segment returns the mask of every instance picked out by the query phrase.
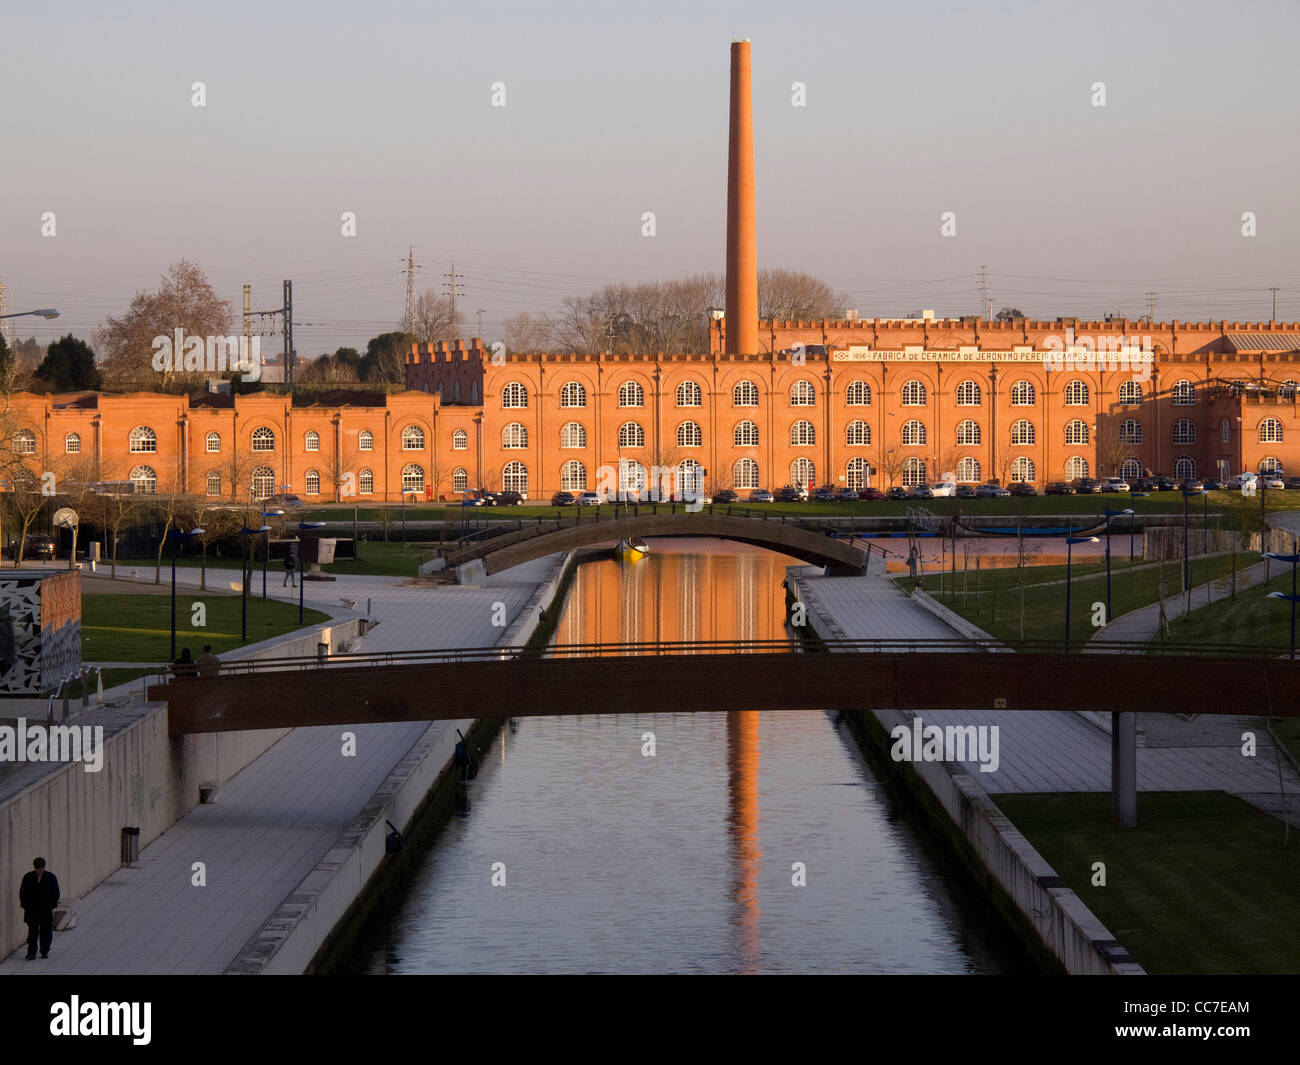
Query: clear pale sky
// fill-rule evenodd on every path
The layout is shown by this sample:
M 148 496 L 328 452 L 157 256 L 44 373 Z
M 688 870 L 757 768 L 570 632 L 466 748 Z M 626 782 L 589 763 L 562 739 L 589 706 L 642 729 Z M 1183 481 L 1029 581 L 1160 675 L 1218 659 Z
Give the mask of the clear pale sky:
M 88 335 L 179 258 L 194 259 L 238 310 L 242 282 L 253 282 L 255 308 L 277 306 L 283 277 L 295 279 L 298 354 L 312 356 L 398 326 L 403 313 L 405 250 L 415 244 L 419 288 L 440 288 L 454 258 L 471 327 L 479 307 L 490 339 L 508 313 L 555 311 L 561 299 L 612 282 L 662 279 L 723 268 L 729 40 L 752 38 L 759 265 L 807 269 L 844 291 L 862 315 L 978 313 L 977 271 L 986 263 L 995 309 L 1011 303 L 1033 316 L 1143 314 L 1153 290 L 1157 318 L 1267 320 L 1277 284 L 1279 319 L 1300 320 L 1300 5 L 1294 0 L 1062 3 L 676 2 L 638 3 L 227 3 L 197 6 L 150 2 L 35 4 L 0 0 L 0 270 L 12 311 L 57 305 L 63 318 L 14 322 L 18 336 Z M 357 237 L 340 236 L 342 212 L 357 213 Z M 956 212 L 957 236 L 940 237 L 942 212 Z M 191 107 L 192 82 L 206 82 L 207 107 Z M 656 212 L 657 236 L 641 237 L 642 212 Z M 1241 236 L 1242 212 L 1256 212 L 1257 236 Z M 56 212 L 57 236 L 41 237 L 44 211 Z M 506 84 L 506 107 L 491 107 L 491 84 Z M 791 106 L 793 82 L 805 82 L 807 107 Z M 1108 106 L 1092 107 L 1092 85 L 1104 81 Z

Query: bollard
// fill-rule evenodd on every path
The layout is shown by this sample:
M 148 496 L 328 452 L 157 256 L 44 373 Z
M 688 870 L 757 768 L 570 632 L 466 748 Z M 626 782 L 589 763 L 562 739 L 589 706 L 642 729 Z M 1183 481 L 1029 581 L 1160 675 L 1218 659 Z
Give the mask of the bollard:
M 121 832 L 121 865 L 130 866 L 139 862 L 139 845 L 140 827 L 122 827 Z
M 318 661 L 323 664 L 329 653 L 329 644 L 325 642 L 318 642 L 317 647 L 317 653 Z

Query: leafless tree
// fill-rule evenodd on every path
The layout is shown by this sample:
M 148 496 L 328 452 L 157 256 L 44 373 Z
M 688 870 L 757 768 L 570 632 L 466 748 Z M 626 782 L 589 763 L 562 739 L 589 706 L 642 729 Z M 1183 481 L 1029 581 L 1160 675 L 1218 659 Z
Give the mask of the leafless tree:
M 453 318 L 451 299 L 432 290 L 427 290 L 416 298 L 413 333 L 421 343 L 432 344 L 440 341 L 451 342 L 459 337 L 464 315 L 457 309 Z M 405 329 L 404 321 L 399 327 Z
M 758 286 L 759 318 L 763 319 L 786 320 L 815 320 L 840 317 L 849 297 L 835 292 L 822 280 L 806 272 L 781 269 L 768 269 L 759 271 Z
M 504 323 L 504 342 L 508 351 L 512 353 L 531 354 L 548 351 L 552 343 L 555 330 L 552 322 L 547 315 L 535 315 L 526 312 L 506 317 Z

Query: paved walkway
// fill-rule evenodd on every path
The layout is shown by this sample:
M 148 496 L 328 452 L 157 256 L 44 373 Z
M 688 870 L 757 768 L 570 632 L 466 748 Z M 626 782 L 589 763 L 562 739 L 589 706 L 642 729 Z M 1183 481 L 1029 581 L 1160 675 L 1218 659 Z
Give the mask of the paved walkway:
M 22 947 L 0 965 L 0 973 L 107 974 L 219 974 L 345 832 L 382 781 L 430 725 L 426 723 L 356 725 L 357 756 L 341 758 L 339 728 L 297 728 L 220 788 L 216 804 L 197 807 L 141 851 L 139 866 L 118 870 L 79 901 L 76 928 L 55 935 L 50 959 L 27 962 Z M 347 598 L 363 606 L 368 597 L 379 623 L 361 644 L 364 651 L 392 651 L 495 644 L 506 630 L 492 625 L 493 603 L 504 602 L 509 623 L 559 563 L 556 555 L 487 578 L 482 587 L 412 587 L 403 578 L 343 577 L 332 583 L 308 582 L 306 604 L 325 608 Z M 207 887 L 192 887 L 192 863 L 205 863 Z M 198 586 L 198 569 L 178 572 L 178 583 Z M 297 599 L 290 589 L 268 589 L 276 598 Z M 438 723 L 447 729 L 467 726 L 462 720 Z M 54 873 L 62 874 L 56 854 L 49 855 Z
M 1055 712 L 974 710 L 935 712 L 933 724 L 998 725 L 1000 766 L 992 773 L 981 772 L 977 760 L 964 763 L 988 793 L 1110 791 L 1110 736 L 1077 714 Z M 1241 728 L 1207 736 L 1203 725 L 1157 715 L 1141 715 L 1162 718 L 1159 743 L 1138 749 L 1138 786 L 1145 791 L 1223 790 L 1248 799 L 1267 797 L 1256 805 L 1277 804 L 1279 771 L 1268 731 L 1255 726 L 1259 753 L 1251 759 L 1241 755 Z M 805 578 L 795 578 L 817 630 L 829 627 L 830 634 L 852 639 L 955 638 L 957 633 L 886 577 Z M 1284 762 L 1283 777 L 1292 810 L 1300 793 L 1300 777 Z M 1094 709 L 1107 712 L 1104 702 Z

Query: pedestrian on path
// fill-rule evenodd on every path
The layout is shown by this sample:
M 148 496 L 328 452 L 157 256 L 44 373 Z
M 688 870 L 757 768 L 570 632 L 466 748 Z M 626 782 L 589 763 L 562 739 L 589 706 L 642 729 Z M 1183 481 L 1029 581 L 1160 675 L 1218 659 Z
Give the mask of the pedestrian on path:
M 204 645 L 203 652 L 199 657 L 196 663 L 198 677 L 206 677 L 218 675 L 220 668 L 220 659 L 212 652 L 211 645 Z
M 24 912 L 24 920 L 28 927 L 27 949 L 26 960 L 34 960 L 39 940 L 40 956 L 47 959 L 52 941 L 54 910 L 61 898 L 57 878 L 45 869 L 46 863 L 44 857 L 36 857 L 33 862 L 33 870 L 24 876 L 20 886 L 20 905 Z
M 173 665 L 173 674 L 179 678 L 189 678 L 197 675 L 197 669 L 190 650 L 187 646 Z
M 907 563 L 910 576 L 914 584 L 917 578 L 918 562 L 918 552 L 917 548 L 914 544 L 910 549 Z
M 285 579 L 282 586 L 286 586 L 297 587 L 296 580 L 297 563 L 296 552 L 291 549 L 286 552 L 284 564 L 285 568 Z

